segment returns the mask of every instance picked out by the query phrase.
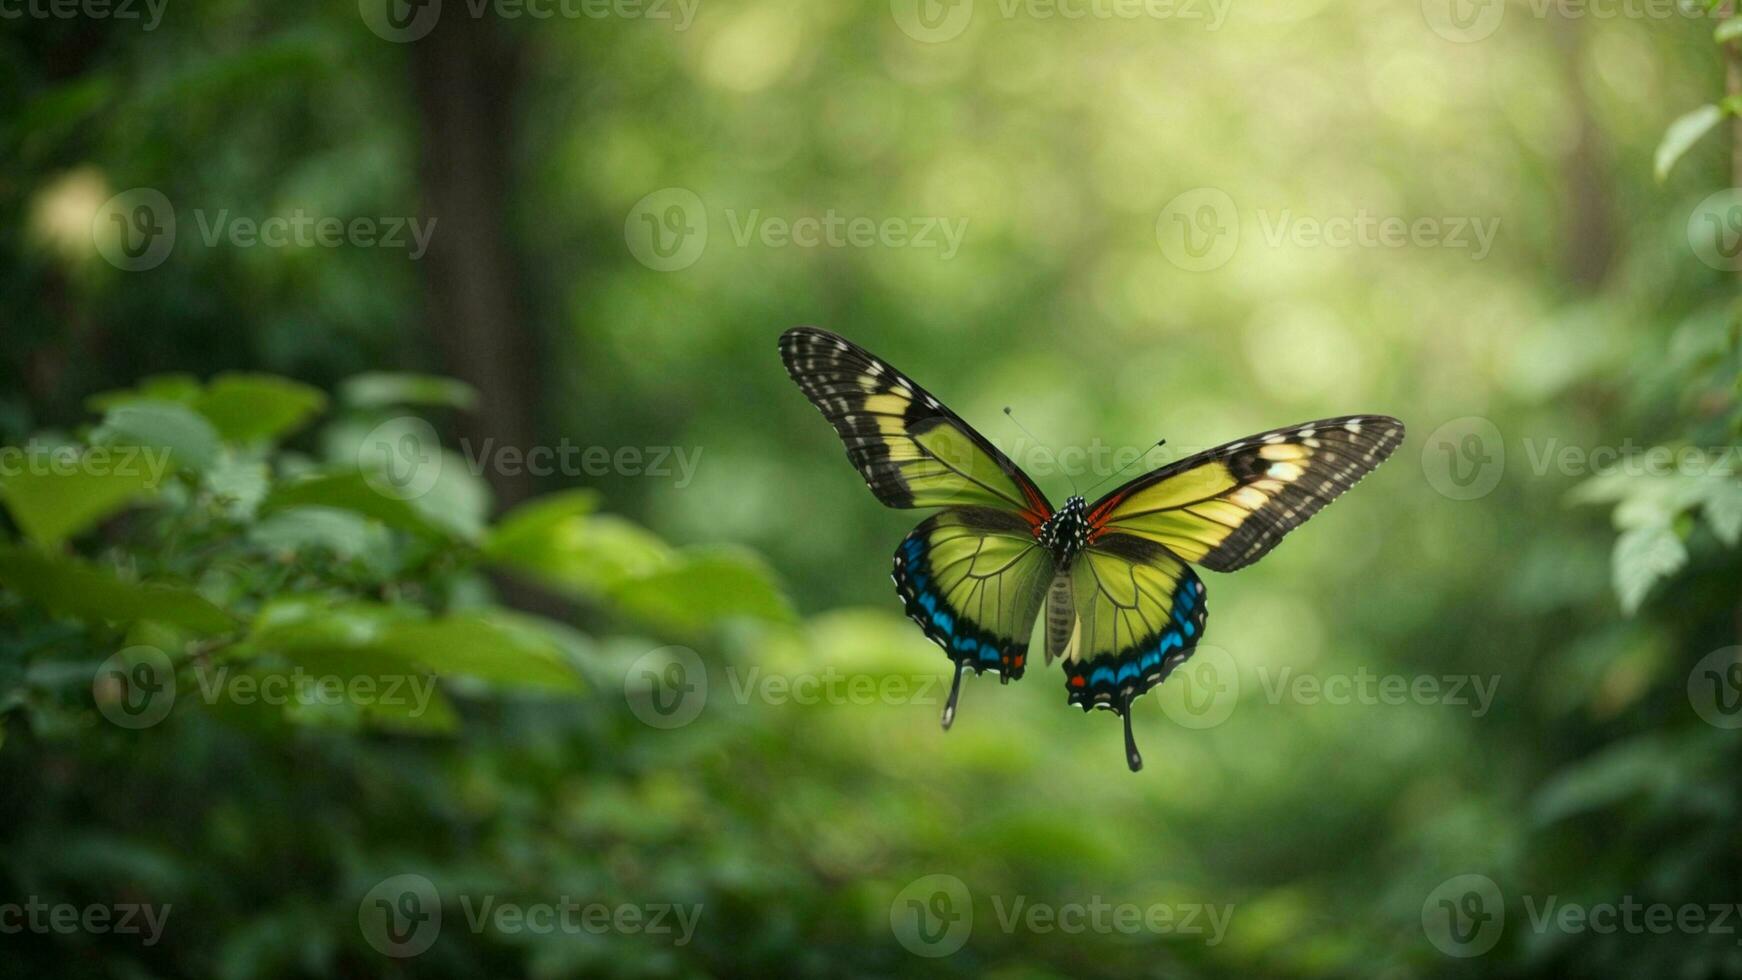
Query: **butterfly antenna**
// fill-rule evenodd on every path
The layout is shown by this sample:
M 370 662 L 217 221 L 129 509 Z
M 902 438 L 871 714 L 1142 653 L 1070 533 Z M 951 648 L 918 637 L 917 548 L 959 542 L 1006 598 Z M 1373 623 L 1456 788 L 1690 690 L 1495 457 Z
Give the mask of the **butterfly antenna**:
M 1006 406 L 1003 410 L 1004 414 L 1033 442 L 1037 445 L 1045 445 L 1015 418 L 1010 407 Z M 1077 490 L 1074 479 L 1069 472 L 1065 470 L 1064 475 L 1071 484 L 1074 495 L 1081 495 Z
M 1145 458 L 1150 450 L 1164 446 L 1166 442 L 1165 438 L 1159 440 L 1154 444 L 1146 449 L 1137 457 L 1118 471 L 1104 478 L 1088 489 L 1092 491 L 1101 485 L 1129 470 L 1133 466 Z

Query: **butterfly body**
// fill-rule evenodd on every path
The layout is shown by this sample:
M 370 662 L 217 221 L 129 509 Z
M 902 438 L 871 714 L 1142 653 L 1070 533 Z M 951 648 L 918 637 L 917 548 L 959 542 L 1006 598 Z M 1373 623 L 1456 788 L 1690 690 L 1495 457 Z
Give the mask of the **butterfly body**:
M 1091 529 L 1087 519 L 1087 502 L 1083 497 L 1073 495 L 1067 499 L 1063 507 L 1036 529 L 1035 536 L 1040 545 L 1048 550 L 1061 570 L 1068 569 L 1073 559 L 1088 543 Z
M 876 356 L 827 331 L 802 326 L 782 334 L 780 348 L 788 373 L 841 436 L 850 459 L 878 499 L 892 508 L 941 507 L 897 547 L 892 576 L 907 613 L 953 662 L 956 672 L 942 722 L 947 729 L 953 721 L 964 673 L 996 670 L 1004 683 L 1023 677 L 1037 620 L 1047 663 L 1061 659 L 1070 704 L 1111 710 L 1123 717 L 1128 764 L 1134 772 L 1142 766 L 1131 727 L 1131 704 L 1188 659 L 1202 637 L 1207 619 L 1206 589 L 1189 564 L 1230 572 L 1260 559 L 1284 536 L 1389 456 L 1403 438 L 1403 423 L 1386 415 L 1344 416 L 1266 432 L 1187 457 L 1132 480 L 1092 504 L 1073 495 L 1057 511 L 1017 465 L 929 393 Z

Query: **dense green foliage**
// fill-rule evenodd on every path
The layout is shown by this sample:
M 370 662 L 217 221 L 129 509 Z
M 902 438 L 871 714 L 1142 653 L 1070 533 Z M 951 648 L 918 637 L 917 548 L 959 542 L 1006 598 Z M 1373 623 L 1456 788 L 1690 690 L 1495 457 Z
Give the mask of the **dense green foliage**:
M 982 0 L 958 37 L 916 40 L 909 4 L 702 3 L 688 26 L 631 16 L 508 20 L 525 72 L 515 116 L 507 229 L 524 262 L 525 326 L 540 339 L 538 438 L 581 453 L 529 502 L 497 507 L 486 482 L 504 462 L 452 436 L 491 393 L 443 380 L 421 266 L 401 248 L 254 245 L 204 233 L 218 217 L 420 215 L 420 116 L 403 45 L 383 40 L 351 6 L 188 1 L 152 28 L 49 18 L 0 33 L 0 324 L 0 828 L 0 929 L 12 904 L 168 906 L 159 941 L 90 927 L 0 932 L 0 971 L 124 976 L 511 975 L 1409 975 L 1462 973 L 1742 976 L 1741 918 L 1708 911 L 1742 901 L 1742 737 L 1726 699 L 1742 695 L 1737 278 L 1724 259 L 1740 228 L 1726 204 L 1732 117 L 1711 16 L 1607 16 L 1515 2 L 1483 31 L 1446 25 L 1442 3 L 1204 3 L 1206 17 L 1068 18 Z M 1127 774 L 1114 720 L 1068 709 L 1056 667 L 1007 686 L 969 679 L 953 730 L 937 730 L 946 664 L 890 596 L 887 557 L 918 515 L 882 510 L 777 364 L 775 335 L 801 321 L 844 332 L 903 367 L 1025 464 L 1052 495 L 1102 480 L 1161 435 L 1171 456 L 1272 426 L 1350 411 L 1397 414 L 1411 431 L 1398 456 L 1251 570 L 1207 577 L 1210 621 L 1196 665 L 1137 705 L 1146 769 Z M 103 202 L 138 187 L 173 201 L 180 237 L 162 264 L 132 272 L 102 257 Z M 794 245 L 766 225 L 831 214 L 964 229 L 957 247 Z M 636 237 L 648 194 L 691 191 L 706 214 L 708 244 L 693 263 L 664 269 Z M 485 903 L 671 908 L 670 933 L 629 925 L 544 931 L 473 915 Z M 410 874 L 435 889 L 443 925 L 428 948 L 383 953 L 375 901 Z M 933 874 L 960 880 L 972 936 L 946 956 L 920 957 L 894 921 L 939 893 Z M 1464 874 L 1492 880 L 1505 928 L 1445 951 L 1438 899 Z M 1542 914 L 1549 905 L 1699 907 L 1701 924 L 1607 930 Z M 1046 916 L 1104 905 L 1173 917 L 1069 931 Z M 1233 208 L 1233 251 L 1200 253 L 1186 236 Z M 1066 471 L 999 415 L 1005 405 L 1056 448 L 1083 451 Z M 689 720 L 661 706 L 700 669 L 708 697 Z

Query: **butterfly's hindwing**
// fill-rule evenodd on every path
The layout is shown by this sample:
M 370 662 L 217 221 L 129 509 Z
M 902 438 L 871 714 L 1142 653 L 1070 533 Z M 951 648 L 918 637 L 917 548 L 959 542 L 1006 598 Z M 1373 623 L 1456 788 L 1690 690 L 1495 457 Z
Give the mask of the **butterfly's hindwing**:
M 1285 536 L 1366 475 L 1393 452 L 1404 436 L 1404 425 L 1389 416 L 1350 416 L 1321 420 L 1261 434 L 1195 455 L 1146 475 L 1107 495 L 1090 510 L 1089 519 L 1097 534 L 1130 534 L 1162 545 L 1180 557 L 1215 571 L 1233 571 L 1260 559 Z
M 840 435 L 850 459 L 878 499 L 890 507 L 982 506 L 1008 509 L 1025 514 L 1033 526 L 1051 514 L 1044 497 L 1012 461 L 941 403 L 895 368 L 842 338 L 816 328 L 802 327 L 787 331 L 780 339 L 781 353 L 789 374 Z
M 1054 570 L 1052 557 L 1036 544 L 1028 524 L 1014 514 L 989 508 L 951 508 L 925 521 L 905 538 L 895 555 L 893 577 L 908 613 L 961 669 L 996 670 L 1007 680 L 1023 676 L 1031 633 Z
M 1124 714 L 1133 700 L 1161 682 L 1190 656 L 1203 634 L 1207 614 L 1204 585 L 1189 567 L 1162 547 L 1141 538 L 1123 535 L 1106 535 L 1077 557 L 1070 572 L 1076 618 L 1072 637 L 1063 654 L 1069 702 L 1088 710 L 1098 706 Z

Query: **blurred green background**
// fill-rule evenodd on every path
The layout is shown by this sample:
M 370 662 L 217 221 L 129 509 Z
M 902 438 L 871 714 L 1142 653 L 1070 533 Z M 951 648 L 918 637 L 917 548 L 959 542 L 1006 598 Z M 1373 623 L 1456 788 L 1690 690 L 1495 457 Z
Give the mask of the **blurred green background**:
M 1656 4 L 1321 0 L 801 3 L 780 0 L 272 5 L 231 0 L 0 7 L 0 442 L 13 449 L 0 476 L 0 974 L 108 976 L 1402 976 L 1463 974 L 1742 977 L 1739 533 L 1737 261 L 1741 224 L 1719 11 Z M 840 331 L 909 372 L 1028 468 L 1056 501 L 1166 436 L 1150 462 L 1321 415 L 1384 411 L 1410 426 L 1394 459 L 1251 571 L 1207 578 L 1211 616 L 1198 659 L 1135 710 L 1146 769 L 1126 772 L 1115 720 L 1066 707 L 1061 675 L 1038 667 L 1009 687 L 969 678 L 953 731 L 938 730 L 948 661 L 902 616 L 888 580 L 890 553 L 920 515 L 881 509 L 779 365 L 774 339 L 799 322 Z M 351 694 L 262 703 L 231 681 L 328 677 Z M 163 910 L 152 935 L 86 921 L 137 906 Z M 1083 450 L 1064 468 L 1001 416 L 1006 405 L 1053 450 Z M 539 446 L 569 462 L 538 475 L 514 461 Z M 570 904 L 612 916 L 528 927 Z M 409 706 L 355 680 L 427 692 Z

